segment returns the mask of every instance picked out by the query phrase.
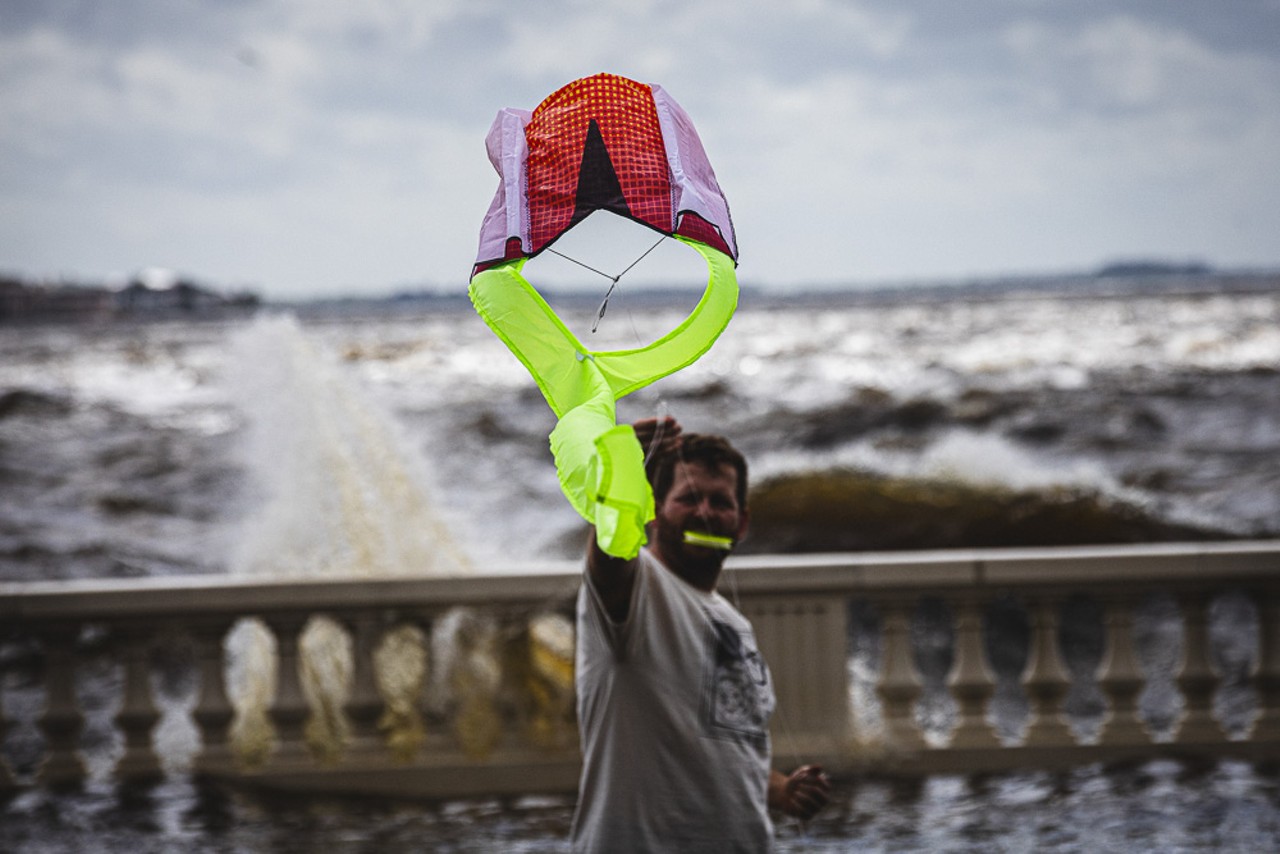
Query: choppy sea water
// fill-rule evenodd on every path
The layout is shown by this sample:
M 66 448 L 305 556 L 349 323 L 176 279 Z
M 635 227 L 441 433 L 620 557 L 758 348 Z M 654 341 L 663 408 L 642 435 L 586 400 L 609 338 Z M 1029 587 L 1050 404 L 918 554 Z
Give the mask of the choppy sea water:
M 1047 295 L 794 305 L 746 299 L 721 341 L 696 365 L 620 402 L 620 420 L 670 414 L 691 430 L 725 432 L 753 462 L 757 524 L 745 547 L 765 551 L 1028 545 L 1274 536 L 1280 533 L 1280 294 L 1264 293 L 1092 298 Z M 234 324 L 172 323 L 124 327 L 0 328 L 0 578 L 56 578 L 234 571 L 253 558 L 237 551 L 238 540 L 284 536 L 261 528 L 262 509 L 272 495 L 340 490 L 362 420 L 380 433 L 373 452 L 421 486 L 429 512 L 471 563 L 575 555 L 581 548 L 582 526 L 559 492 L 546 441 L 554 419 L 525 371 L 466 307 L 429 313 L 258 320 Z M 616 295 L 598 340 L 589 333 L 591 310 L 565 313 L 595 349 L 649 341 L 678 324 L 684 307 L 630 306 Z M 288 532 L 293 543 L 318 533 L 301 526 Z
M 621 419 L 673 414 L 689 429 L 728 433 L 753 460 L 756 550 L 904 548 L 1278 536 L 1280 530 L 1280 294 L 1200 292 L 1177 296 L 1089 297 L 1047 294 L 867 301 L 745 302 L 726 334 L 703 361 L 620 404 Z M 491 562 L 578 554 L 584 530 L 560 496 L 545 438 L 554 420 L 525 372 L 469 310 L 359 314 L 336 312 L 238 322 L 0 329 L 0 580 L 245 572 L 308 575 L 353 571 L 352 555 L 372 561 L 363 572 L 482 571 Z M 1267 850 L 1279 838 L 1276 770 L 1232 762 L 1206 767 L 1159 762 L 1122 768 L 1087 768 L 1066 774 L 848 781 L 831 810 L 807 828 L 780 827 L 784 850 Z M 180 772 L 152 792 L 118 791 L 98 777 L 83 793 L 26 792 L 3 804 L 1 850 L 193 850 L 561 850 L 571 803 L 540 799 L 431 805 L 262 797 L 197 788 Z M 594 348 L 634 346 L 674 327 L 687 307 L 628 302 L 615 298 L 598 344 L 588 331 L 594 309 L 565 308 L 571 324 Z M 19 649 L 4 647 L 6 707 L 39 700 Z M 392 478 L 414 483 L 417 499 L 396 506 L 370 484 Z M 430 557 L 408 529 L 450 546 Z M 1011 505 L 1036 524 L 1013 525 Z

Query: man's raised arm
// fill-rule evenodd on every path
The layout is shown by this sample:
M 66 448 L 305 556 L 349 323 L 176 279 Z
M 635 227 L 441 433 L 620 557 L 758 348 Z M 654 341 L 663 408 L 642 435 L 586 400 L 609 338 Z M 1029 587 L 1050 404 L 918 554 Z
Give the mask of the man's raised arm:
M 614 622 L 621 623 L 625 620 L 629 611 L 636 570 L 636 559 L 622 559 L 607 554 L 600 549 L 593 530 L 588 548 L 587 569 L 593 585 L 608 615 Z M 638 439 L 645 452 L 646 463 L 657 455 L 675 451 L 679 447 L 681 427 L 673 418 L 643 419 L 632 424 Z

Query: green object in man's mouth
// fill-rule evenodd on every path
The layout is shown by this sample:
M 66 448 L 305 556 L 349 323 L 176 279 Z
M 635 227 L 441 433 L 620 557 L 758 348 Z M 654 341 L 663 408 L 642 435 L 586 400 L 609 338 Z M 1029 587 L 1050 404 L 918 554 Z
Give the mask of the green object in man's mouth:
M 734 546 L 734 539 L 697 531 L 686 530 L 683 535 L 683 540 L 686 544 L 727 551 L 731 550 Z

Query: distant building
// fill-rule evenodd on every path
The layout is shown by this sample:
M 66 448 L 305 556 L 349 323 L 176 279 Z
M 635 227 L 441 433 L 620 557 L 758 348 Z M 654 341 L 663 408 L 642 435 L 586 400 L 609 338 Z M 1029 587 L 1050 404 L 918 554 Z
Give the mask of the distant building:
M 225 297 L 185 281 L 179 281 L 167 288 L 156 288 L 136 280 L 115 294 L 115 302 L 119 311 L 126 314 L 143 313 L 194 313 L 223 307 L 228 303 Z
M 260 301 L 256 294 L 246 292 L 225 295 L 175 277 L 170 281 L 157 283 L 155 277 L 140 276 L 121 289 L 67 284 L 28 283 L 14 277 L 0 277 L 0 323 L 47 322 L 88 322 L 118 319 L 147 319 L 191 316 L 196 317 L 255 309 Z
M 63 284 L 49 286 L 28 284 L 12 278 L 0 279 L 0 322 L 43 321 L 76 322 L 107 319 L 115 312 L 114 296 L 106 289 Z

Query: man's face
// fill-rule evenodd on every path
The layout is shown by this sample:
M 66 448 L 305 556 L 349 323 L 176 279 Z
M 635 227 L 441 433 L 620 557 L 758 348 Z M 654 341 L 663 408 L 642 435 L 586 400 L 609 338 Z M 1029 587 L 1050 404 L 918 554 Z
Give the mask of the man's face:
M 666 566 L 689 583 L 706 590 L 713 589 L 727 551 L 685 543 L 684 536 L 687 531 L 731 538 L 736 542 L 746 534 L 749 518 L 746 508 L 740 506 L 736 495 L 737 473 L 733 467 L 726 464 L 713 469 L 700 463 L 678 462 L 676 466 L 671 488 L 655 508 L 656 521 L 656 549 L 659 557 Z

